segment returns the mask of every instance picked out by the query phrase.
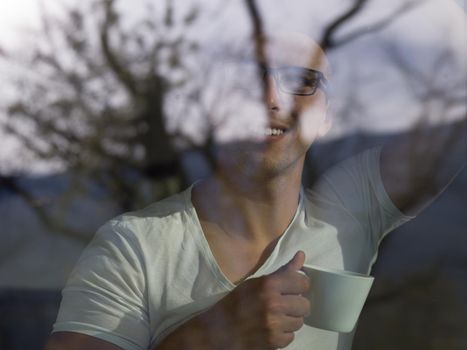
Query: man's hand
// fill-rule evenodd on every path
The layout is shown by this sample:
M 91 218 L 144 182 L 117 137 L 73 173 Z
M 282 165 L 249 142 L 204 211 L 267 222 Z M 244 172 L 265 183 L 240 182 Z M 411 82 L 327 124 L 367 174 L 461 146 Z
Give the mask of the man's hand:
M 310 311 L 310 302 L 301 295 L 307 293 L 310 285 L 309 280 L 305 275 L 298 273 L 305 260 L 305 254 L 300 250 L 288 263 L 273 273 L 263 277 L 247 280 L 241 284 L 233 291 L 207 311 L 187 322 L 165 339 L 157 349 L 220 349 L 224 350 L 251 349 L 275 349 L 285 347 L 293 341 L 295 332 L 303 326 L 304 318 Z

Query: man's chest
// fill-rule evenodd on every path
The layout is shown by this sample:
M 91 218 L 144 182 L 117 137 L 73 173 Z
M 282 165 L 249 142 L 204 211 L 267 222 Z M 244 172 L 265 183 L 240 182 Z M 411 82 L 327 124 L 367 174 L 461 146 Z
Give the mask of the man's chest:
M 226 235 L 218 230 L 212 229 L 207 225 L 202 225 L 205 239 L 214 260 L 213 262 L 227 279 L 233 284 L 237 284 L 253 274 L 261 267 L 268 258 L 275 247 L 280 237 L 268 241 L 264 240 L 260 242 L 239 238 L 226 237 Z

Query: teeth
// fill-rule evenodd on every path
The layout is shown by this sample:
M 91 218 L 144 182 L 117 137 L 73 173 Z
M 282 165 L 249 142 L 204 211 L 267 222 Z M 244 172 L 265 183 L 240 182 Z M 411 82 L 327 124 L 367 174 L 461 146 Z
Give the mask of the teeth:
M 283 129 L 271 128 L 266 128 L 265 133 L 266 137 L 267 136 L 275 135 L 274 136 L 280 135 L 284 133 L 284 131 Z

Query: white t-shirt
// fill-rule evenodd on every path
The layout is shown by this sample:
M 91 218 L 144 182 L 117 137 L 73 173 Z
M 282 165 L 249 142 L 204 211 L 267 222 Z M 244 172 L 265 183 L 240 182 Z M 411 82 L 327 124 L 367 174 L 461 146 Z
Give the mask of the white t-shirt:
M 150 349 L 183 322 L 211 306 L 236 287 L 221 271 L 207 243 L 191 200 L 191 187 L 183 192 L 156 203 L 144 209 L 117 217 L 100 228 L 95 237 L 83 253 L 62 292 L 63 298 L 53 332 L 70 331 L 87 334 L 110 342 L 127 350 L 143 350 Z M 299 204 L 293 220 L 266 261 L 249 279 L 272 273 L 289 261 L 299 248 L 306 253 L 306 264 L 364 273 L 369 273 L 377 254 L 378 245 L 386 233 L 410 219 L 402 214 L 392 203 L 384 189 L 379 170 L 379 149 L 373 149 L 344 161 L 325 173 L 313 189 L 302 191 Z M 346 334 L 322 330 L 305 325 L 296 333 L 295 340 L 285 349 L 294 350 L 312 349 L 327 350 L 349 350 L 354 332 Z

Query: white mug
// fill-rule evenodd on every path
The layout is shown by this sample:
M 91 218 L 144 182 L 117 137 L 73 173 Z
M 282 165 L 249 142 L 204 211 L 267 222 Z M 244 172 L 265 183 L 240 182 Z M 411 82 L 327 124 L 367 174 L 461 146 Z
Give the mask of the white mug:
M 305 296 L 309 299 L 311 306 L 310 315 L 305 318 L 304 323 L 310 326 L 322 329 L 340 332 L 351 332 L 355 326 L 374 280 L 373 277 L 358 273 L 340 270 L 334 270 L 308 265 L 304 265 L 300 271 L 304 273 L 310 278 L 311 285 L 309 293 Z

